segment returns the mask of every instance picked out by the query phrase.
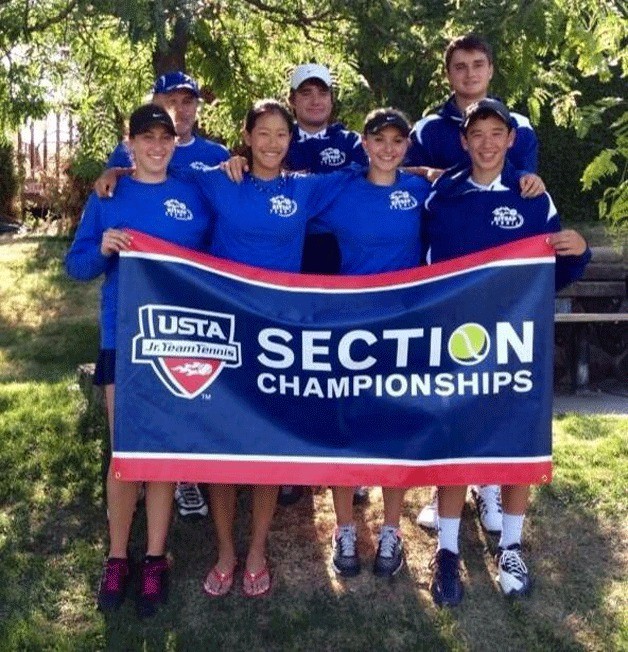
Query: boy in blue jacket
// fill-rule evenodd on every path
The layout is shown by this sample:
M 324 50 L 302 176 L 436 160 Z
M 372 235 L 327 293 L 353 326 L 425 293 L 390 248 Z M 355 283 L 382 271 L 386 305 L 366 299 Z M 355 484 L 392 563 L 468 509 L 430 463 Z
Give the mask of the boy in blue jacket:
M 419 120 L 414 126 L 410 135 L 411 144 L 406 159 L 406 165 L 424 167 L 429 181 L 434 181 L 443 170 L 463 162 L 469 163 L 469 156 L 460 144 L 459 131 L 465 109 L 470 105 L 487 97 L 489 85 L 494 73 L 493 52 L 488 42 L 474 33 L 454 38 L 446 49 L 444 57 L 446 74 L 452 93 L 449 99 L 433 113 Z M 518 113 L 511 113 L 516 138 L 506 157 L 519 170 L 537 172 L 538 145 L 537 138 L 528 118 Z
M 462 120 L 460 142 L 471 159 L 471 167 L 452 168 L 439 178 L 426 202 L 423 222 L 428 262 L 435 262 L 460 256 L 534 235 L 548 233 L 548 242 L 556 250 L 556 288 L 560 289 L 580 277 L 590 258 L 590 252 L 584 239 L 575 230 L 562 230 L 558 214 L 550 196 L 546 192 L 534 199 L 525 199 L 520 196 L 517 171 L 507 159 L 507 154 L 515 141 L 515 124 L 507 108 L 498 100 L 486 98 L 467 107 Z M 431 593 L 436 604 L 454 606 L 462 600 L 463 592 L 459 569 L 458 540 L 460 520 L 467 486 L 438 487 L 438 547 L 432 566 Z M 531 586 L 528 570 L 521 555 L 521 537 L 529 490 L 527 485 L 503 485 L 502 490 L 503 512 L 501 535 L 497 557 L 498 581 L 505 595 L 516 596 L 527 594 Z

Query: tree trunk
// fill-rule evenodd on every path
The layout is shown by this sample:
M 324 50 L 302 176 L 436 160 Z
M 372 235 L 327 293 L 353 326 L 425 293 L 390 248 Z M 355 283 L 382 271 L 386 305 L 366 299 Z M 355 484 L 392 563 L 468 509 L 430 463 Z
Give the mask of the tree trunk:
M 157 47 L 153 55 L 153 67 L 155 72 L 155 76 L 158 77 L 169 72 L 180 71 L 186 72 L 186 55 L 189 38 L 189 20 L 179 17 L 175 23 L 172 38 L 166 42 L 165 47 Z

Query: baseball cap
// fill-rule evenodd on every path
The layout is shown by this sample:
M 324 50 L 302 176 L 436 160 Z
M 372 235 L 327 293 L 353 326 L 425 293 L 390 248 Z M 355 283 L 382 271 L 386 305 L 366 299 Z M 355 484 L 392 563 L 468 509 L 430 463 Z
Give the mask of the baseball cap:
M 400 112 L 392 109 L 380 109 L 375 111 L 367 117 L 364 127 L 364 134 L 377 134 L 383 129 L 390 126 L 396 127 L 404 136 L 408 136 L 410 132 L 410 126 L 408 122 Z
M 158 124 L 163 125 L 172 136 L 176 136 L 176 131 L 172 120 L 169 114 L 156 104 L 147 104 L 139 107 L 131 114 L 129 121 L 129 135 L 133 137 L 147 131 L 153 126 Z
M 329 69 L 321 64 L 310 63 L 296 66 L 291 76 L 290 83 L 291 89 L 296 90 L 304 82 L 310 79 L 317 79 L 323 82 L 328 87 L 332 87 L 332 78 Z
M 195 97 L 200 98 L 200 93 L 198 85 L 195 80 L 186 74 L 180 71 L 176 71 L 160 76 L 156 81 L 153 88 L 153 94 L 164 93 L 169 93 L 178 90 L 189 90 Z
M 487 117 L 492 114 L 501 119 L 510 129 L 512 126 L 512 117 L 507 107 L 499 100 L 492 98 L 485 98 L 468 106 L 463 116 L 461 125 L 461 129 L 464 133 L 473 119 L 477 116 Z

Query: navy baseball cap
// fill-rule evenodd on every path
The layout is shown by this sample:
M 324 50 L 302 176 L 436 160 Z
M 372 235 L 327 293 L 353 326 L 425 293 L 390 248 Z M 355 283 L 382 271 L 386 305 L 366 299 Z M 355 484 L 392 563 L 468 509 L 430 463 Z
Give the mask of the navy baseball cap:
M 163 125 L 169 133 L 176 137 L 176 131 L 171 117 L 166 111 L 156 104 L 147 104 L 139 107 L 131 114 L 129 121 L 129 135 L 133 137 L 146 132 L 155 125 Z
M 200 93 L 198 84 L 188 75 L 180 71 L 176 71 L 160 76 L 156 81 L 153 88 L 153 94 L 168 93 L 178 90 L 186 90 L 192 93 L 195 97 L 200 98 Z
M 513 127 L 513 121 L 510 113 L 507 107 L 499 100 L 492 98 L 485 98 L 468 106 L 464 113 L 461 125 L 461 130 L 465 133 L 470 123 L 477 117 L 484 118 L 493 115 L 503 121 L 509 129 Z
M 367 116 L 363 131 L 366 134 L 377 134 L 383 129 L 391 126 L 396 128 L 406 137 L 409 135 L 411 128 L 406 118 L 399 111 L 392 109 L 378 109 Z

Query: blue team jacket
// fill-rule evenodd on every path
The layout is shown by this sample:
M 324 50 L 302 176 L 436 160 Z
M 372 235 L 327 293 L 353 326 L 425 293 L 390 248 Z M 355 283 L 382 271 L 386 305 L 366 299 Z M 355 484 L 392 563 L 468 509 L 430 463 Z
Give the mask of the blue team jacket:
M 429 115 L 415 123 L 410 135 L 411 144 L 407 154 L 405 164 L 409 166 L 426 166 L 443 169 L 462 164 L 470 166 L 470 159 L 467 152 L 463 149 L 460 139 L 460 128 L 462 116 L 455 102 L 454 95 L 433 114 Z M 519 113 L 510 112 L 516 126 L 516 138 L 506 157 L 518 171 L 536 172 L 538 165 L 538 143 L 536 135 L 528 119 Z
M 550 195 L 546 193 L 532 199 L 525 199 L 520 196 L 519 179 L 521 174 L 507 161 L 501 175 L 488 187 L 479 187 L 470 181 L 471 168 L 460 168 L 449 170 L 436 181 L 425 204 L 423 218 L 423 241 L 428 249 L 427 257 L 430 262 L 436 262 L 476 252 L 484 249 L 509 243 L 524 238 L 561 230 L 560 219 Z M 556 269 L 556 289 L 560 289 L 581 277 L 592 254 L 588 248 L 581 256 L 557 256 Z

